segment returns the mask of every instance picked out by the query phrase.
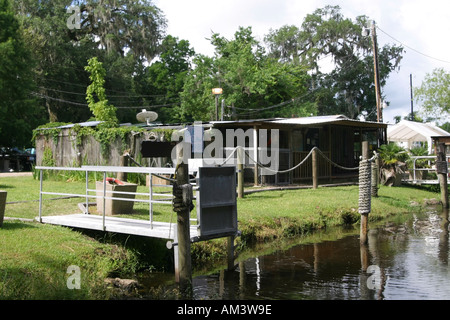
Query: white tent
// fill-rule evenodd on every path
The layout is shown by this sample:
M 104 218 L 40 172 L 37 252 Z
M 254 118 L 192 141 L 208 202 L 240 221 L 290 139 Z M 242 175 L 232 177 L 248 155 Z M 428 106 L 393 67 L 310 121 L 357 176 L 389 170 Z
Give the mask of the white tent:
M 422 123 L 403 120 L 396 125 L 388 126 L 387 131 L 387 138 L 388 142 L 395 142 L 404 147 L 408 149 L 412 148 L 421 142 L 428 142 L 428 151 L 430 155 L 432 152 L 432 137 L 441 136 L 450 136 L 450 133 L 438 127 L 431 123 Z

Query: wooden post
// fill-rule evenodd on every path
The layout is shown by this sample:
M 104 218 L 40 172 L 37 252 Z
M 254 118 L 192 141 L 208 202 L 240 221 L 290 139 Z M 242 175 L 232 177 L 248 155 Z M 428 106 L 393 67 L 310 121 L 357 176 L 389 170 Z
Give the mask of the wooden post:
M 449 208 L 448 182 L 447 181 L 448 167 L 446 159 L 445 144 L 443 143 L 439 143 L 439 150 L 437 156 L 436 169 L 440 185 L 441 201 L 444 208 Z
M 237 167 L 238 177 L 238 198 L 243 198 L 244 196 L 244 165 L 243 161 L 244 161 L 243 151 L 242 147 L 238 146 L 237 149 L 237 159 L 238 163 Z
M 365 212 L 360 214 L 361 218 L 360 225 L 360 244 L 363 245 L 367 245 L 368 241 L 367 232 L 368 234 L 368 218 L 369 212 Z M 362 141 L 362 160 L 366 160 L 369 158 L 369 154 L 368 141 Z M 360 170 L 360 184 L 362 183 L 361 178 L 361 167 Z M 361 163 L 360 161 L 360 167 L 361 165 L 362 161 Z M 361 191 L 361 187 L 360 185 L 360 189 Z
M 190 208 L 186 208 L 182 210 L 178 210 L 177 215 L 177 229 L 178 251 L 178 264 L 179 282 L 182 293 L 185 293 L 191 287 L 192 277 L 190 236 Z M 188 164 L 183 163 L 178 165 L 178 168 L 176 174 L 176 181 L 178 187 L 189 183 Z
M 315 147 L 312 151 L 312 175 L 313 189 L 317 189 L 318 187 L 318 163 L 317 150 Z
M 365 160 L 369 159 L 369 148 L 368 141 L 362 141 L 362 159 Z
M 372 170 L 371 183 L 371 196 L 374 197 L 378 197 L 378 181 L 379 171 L 378 162 L 376 159 L 371 165 Z
M 7 191 L 1 191 L 0 189 L 0 227 L 4 226 L 3 225 L 4 216 L 6 203 L 7 195 Z
M 173 209 L 177 214 L 177 221 L 176 242 L 177 249 L 174 253 L 178 252 L 176 261 L 175 272 L 176 270 L 175 280 L 179 283 L 181 294 L 186 295 L 190 295 L 192 287 L 191 246 L 190 245 L 190 213 L 191 209 L 189 205 L 184 202 L 183 191 L 182 186 L 189 184 L 189 175 L 188 164 L 183 161 L 184 151 L 185 153 L 188 148 L 185 143 L 179 143 L 177 146 L 177 164 L 175 172 L 176 176 L 176 180 L 173 187 L 174 198 L 173 201 Z
M 127 173 L 125 172 L 121 172 L 117 173 L 117 179 L 121 181 L 126 182 L 127 180 Z M 123 167 L 127 167 L 128 165 L 128 158 L 126 156 L 122 155 L 120 158 L 120 166 Z
M 367 245 L 368 241 L 368 236 L 367 238 L 368 230 L 368 214 L 361 214 L 361 218 L 360 235 L 360 241 L 361 245 Z
M 233 270 L 235 266 L 234 263 L 234 242 L 235 238 L 234 236 L 231 236 L 227 237 L 227 258 L 228 270 Z

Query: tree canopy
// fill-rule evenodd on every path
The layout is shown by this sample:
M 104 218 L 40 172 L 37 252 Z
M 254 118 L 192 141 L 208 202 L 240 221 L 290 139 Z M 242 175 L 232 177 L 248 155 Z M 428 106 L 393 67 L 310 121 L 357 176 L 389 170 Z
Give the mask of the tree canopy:
M 7 147 L 26 146 L 30 143 L 33 129 L 39 124 L 40 112 L 39 106 L 35 103 L 33 97 L 29 95 L 30 91 L 34 88 L 32 77 L 33 60 L 30 58 L 31 52 L 27 47 L 22 35 L 22 31 L 18 19 L 16 18 L 8 0 L 0 0 L 0 146 Z
M 449 115 L 450 111 L 450 72 L 449 72 L 442 68 L 437 68 L 426 75 L 420 87 L 414 89 L 416 100 L 420 103 L 424 113 L 429 117 L 439 119 Z
M 195 68 L 189 72 L 182 94 L 182 120 L 215 120 L 215 104 L 212 88 L 223 88 L 223 93 L 219 99 L 224 101 L 227 107 L 225 113 L 230 114 L 234 111 L 232 117 L 245 118 L 254 118 L 271 117 L 275 114 L 282 116 L 304 116 L 316 113 L 315 104 L 305 103 L 303 99 L 291 100 L 306 93 L 308 78 L 307 71 L 304 67 L 285 64 L 267 55 L 264 47 L 253 37 L 251 27 L 245 28 L 241 27 L 235 34 L 233 39 L 229 40 L 219 34 L 212 34 L 211 41 L 215 48 L 215 57 L 209 57 L 202 55 L 197 55 L 193 61 Z M 290 107 L 289 111 L 283 110 L 282 106 L 275 108 L 276 105 L 289 100 Z
M 353 21 L 343 16 L 339 6 L 328 6 L 316 10 L 306 16 L 300 28 L 295 26 L 285 26 L 277 30 L 272 30 L 265 38 L 272 56 L 283 62 L 306 65 L 312 70 L 313 79 L 311 100 L 317 102 L 320 114 L 345 114 L 351 118 L 355 118 L 364 111 L 368 114 L 368 120 L 376 120 L 376 106 L 374 78 L 374 62 L 371 38 L 362 35 L 363 29 L 368 27 L 369 20 L 368 16 L 359 16 Z M 378 53 L 380 82 L 383 87 L 391 72 L 399 68 L 403 51 L 402 47 L 388 44 L 383 46 Z M 327 73 L 321 72 L 320 66 L 326 58 L 330 58 L 334 64 L 331 72 Z
M 151 0 L 8 0 L 0 0 L 0 90 L 0 95 L 1 131 L 7 132 L 18 126 L 30 133 L 1 143 L 26 144 L 34 127 L 47 122 L 82 122 L 92 118 L 91 106 L 96 119 L 103 119 L 96 108 L 113 111 L 106 116 L 115 123 L 136 122 L 136 114 L 143 109 L 157 111 L 160 122 L 167 123 L 214 120 L 216 116 L 216 101 L 211 89 L 220 87 L 224 91 L 218 98 L 219 110 L 223 100 L 225 119 L 241 119 L 341 114 L 354 118 L 366 110 L 369 120 L 376 119 L 373 60 L 370 37 L 362 37 L 361 32 L 369 22 L 368 16 L 361 16 L 353 20 L 343 16 L 338 6 L 327 6 L 311 13 L 298 25 L 287 25 L 269 32 L 262 41 L 255 37 L 251 27 L 240 27 L 230 40 L 214 32 L 209 39 L 215 50 L 212 56 L 196 53 L 187 40 L 166 34 L 167 22 L 163 13 Z M 386 45 L 379 49 L 380 78 L 382 87 L 390 73 L 400 67 L 403 49 L 393 45 Z M 329 72 L 323 72 L 321 66 L 325 58 L 331 58 L 333 69 Z M 6 114 L 12 115 L 14 120 L 4 121 Z

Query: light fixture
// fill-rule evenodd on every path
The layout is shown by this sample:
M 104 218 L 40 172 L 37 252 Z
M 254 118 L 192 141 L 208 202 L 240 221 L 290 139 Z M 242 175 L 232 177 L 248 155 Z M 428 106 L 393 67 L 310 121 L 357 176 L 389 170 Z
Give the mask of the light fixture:
M 213 88 L 212 91 L 213 94 L 218 95 L 222 94 L 223 93 L 223 89 L 221 88 Z

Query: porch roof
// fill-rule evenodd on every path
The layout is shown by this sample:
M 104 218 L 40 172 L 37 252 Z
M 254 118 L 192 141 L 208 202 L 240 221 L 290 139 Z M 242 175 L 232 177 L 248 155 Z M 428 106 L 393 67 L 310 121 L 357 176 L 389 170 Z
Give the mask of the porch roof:
M 376 128 L 387 128 L 387 124 L 375 122 L 355 120 L 347 117 L 343 115 L 328 115 L 326 116 L 317 116 L 293 118 L 278 118 L 270 119 L 248 120 L 226 121 L 221 121 L 211 122 L 214 126 L 218 127 L 233 126 L 245 126 L 266 125 L 275 126 L 279 125 L 284 126 L 311 126 L 329 124 L 333 124 L 351 126 L 357 127 Z

